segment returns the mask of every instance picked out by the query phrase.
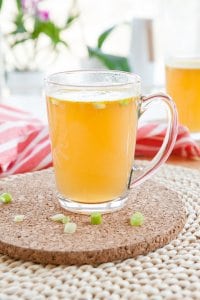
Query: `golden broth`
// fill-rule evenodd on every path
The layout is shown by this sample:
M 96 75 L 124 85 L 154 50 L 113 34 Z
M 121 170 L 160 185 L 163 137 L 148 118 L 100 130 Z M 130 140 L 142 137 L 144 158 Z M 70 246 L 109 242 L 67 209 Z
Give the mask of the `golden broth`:
M 168 94 L 172 97 L 176 104 L 178 109 L 179 119 L 180 123 L 185 125 L 189 128 L 191 132 L 200 132 L 200 60 L 192 60 L 190 61 L 186 60 L 182 60 L 166 66 L 166 89 Z
M 47 97 L 48 112 L 52 150 L 57 186 L 61 195 L 76 202 L 87 203 L 100 203 L 112 200 L 121 196 L 126 192 L 131 170 L 133 163 L 136 138 L 137 120 L 137 97 L 116 100 L 87 102 L 83 100 L 71 101 L 67 99 L 62 99 L 54 97 Z

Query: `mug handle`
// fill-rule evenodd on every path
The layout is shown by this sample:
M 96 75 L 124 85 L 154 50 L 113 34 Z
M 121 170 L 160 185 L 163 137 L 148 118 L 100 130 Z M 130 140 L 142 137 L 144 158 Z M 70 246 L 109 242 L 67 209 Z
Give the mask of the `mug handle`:
M 176 107 L 174 102 L 171 97 L 163 93 L 155 94 L 148 96 L 142 96 L 140 100 L 140 110 L 142 115 L 152 103 L 159 102 L 163 103 L 168 113 L 168 124 L 166 132 L 162 145 L 158 152 L 148 165 L 147 167 L 143 168 L 139 167 L 139 170 L 137 167 L 133 167 L 131 173 L 129 183 L 129 189 L 134 187 L 142 183 L 155 173 L 158 169 L 168 158 L 174 146 L 176 140 L 178 129 L 178 119 Z M 140 171 L 138 176 L 136 178 L 132 178 L 132 174 L 136 171 Z

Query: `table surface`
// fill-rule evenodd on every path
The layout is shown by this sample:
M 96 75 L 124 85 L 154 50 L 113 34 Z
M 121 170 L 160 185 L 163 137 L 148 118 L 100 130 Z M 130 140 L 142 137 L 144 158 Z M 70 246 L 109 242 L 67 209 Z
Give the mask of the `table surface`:
M 168 159 L 167 163 L 175 165 L 180 166 L 186 167 L 194 169 L 199 169 L 200 171 L 200 160 L 192 160 L 181 158 L 176 156 L 172 156 Z

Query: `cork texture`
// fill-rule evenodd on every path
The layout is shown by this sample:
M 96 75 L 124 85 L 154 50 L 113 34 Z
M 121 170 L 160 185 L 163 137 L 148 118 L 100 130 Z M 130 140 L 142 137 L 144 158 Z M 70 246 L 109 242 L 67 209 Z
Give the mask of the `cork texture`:
M 126 206 L 118 212 L 107 214 L 103 216 L 103 224 L 97 226 L 91 225 L 88 216 L 75 214 L 64 210 L 60 207 L 56 197 L 53 170 L 49 170 L 14 176 L 8 178 L 0 181 L 0 193 L 7 192 L 13 194 L 13 202 L 6 205 L 0 205 L 0 253 L 11 256 L 9 257 L 45 264 L 53 264 L 57 265 L 62 264 L 68 265 L 97 264 L 134 257 L 140 254 L 145 254 L 165 245 L 175 238 L 182 229 L 186 220 L 186 215 L 184 206 L 178 195 L 178 193 L 155 181 L 149 181 L 138 187 L 130 191 L 129 199 Z M 53 215 L 59 213 L 64 213 L 69 216 L 73 222 L 77 223 L 77 231 L 73 234 L 64 234 L 63 229 L 63 224 L 52 222 L 49 218 Z M 144 225 L 140 227 L 133 227 L 129 225 L 129 218 L 135 211 L 139 211 L 144 214 L 145 220 Z M 16 223 L 13 220 L 15 215 L 24 214 L 25 216 L 24 222 Z

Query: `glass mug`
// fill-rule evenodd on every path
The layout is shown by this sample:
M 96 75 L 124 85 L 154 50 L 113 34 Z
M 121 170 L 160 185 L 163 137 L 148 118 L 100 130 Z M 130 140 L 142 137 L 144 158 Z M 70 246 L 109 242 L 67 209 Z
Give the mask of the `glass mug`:
M 179 115 L 179 119 L 181 124 L 187 126 L 195 138 L 195 133 L 200 133 L 200 58 L 178 57 L 180 58 L 172 58 L 167 60 L 166 65 L 166 88 L 167 92 L 174 100 L 176 104 Z M 200 138 L 200 135 L 196 134 L 196 138 Z
M 71 71 L 53 74 L 46 79 L 46 95 L 50 135 L 56 183 L 60 205 L 64 208 L 78 213 L 109 212 L 119 209 L 126 203 L 129 189 L 143 182 L 153 174 L 167 159 L 175 143 L 177 132 L 177 115 L 175 105 L 169 96 L 162 94 L 153 95 L 148 97 L 141 97 L 141 83 L 139 75 L 117 71 L 80 70 L 82 71 Z M 155 101 L 164 103 L 168 112 L 168 126 L 163 143 L 158 153 L 147 167 L 135 178 L 134 174 L 134 155 L 136 140 L 138 117 Z

